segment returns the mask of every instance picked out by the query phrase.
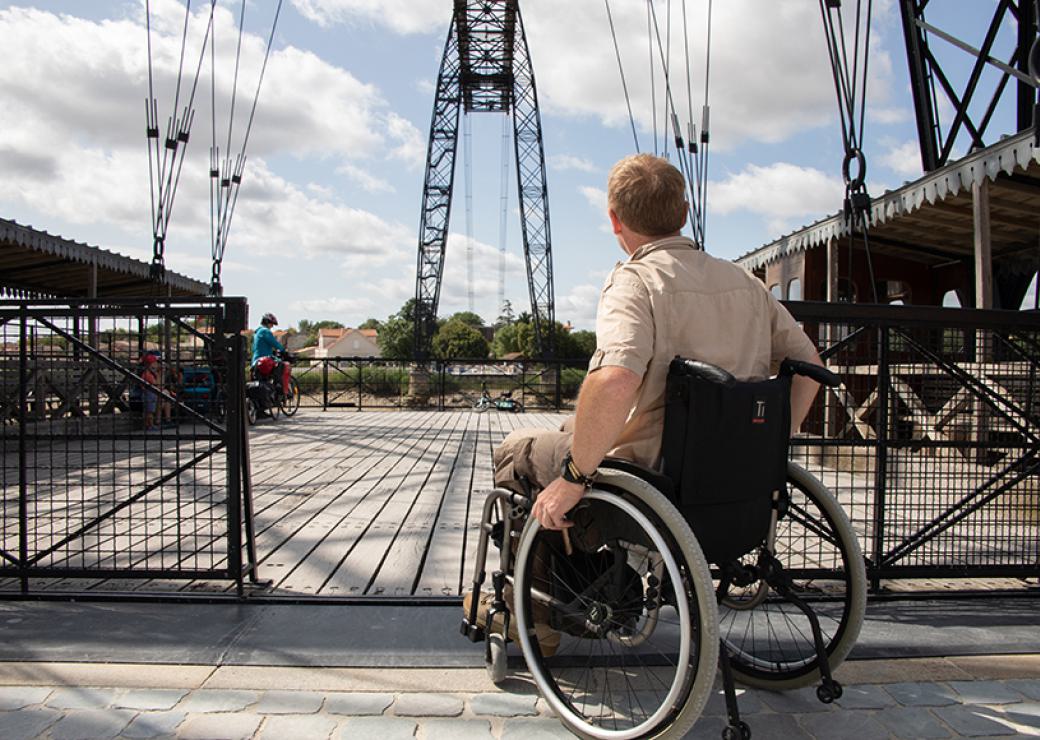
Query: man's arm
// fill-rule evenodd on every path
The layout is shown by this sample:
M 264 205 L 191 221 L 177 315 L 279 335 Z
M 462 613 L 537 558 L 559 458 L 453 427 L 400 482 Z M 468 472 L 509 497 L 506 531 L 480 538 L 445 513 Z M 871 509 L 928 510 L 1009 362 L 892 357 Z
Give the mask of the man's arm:
M 608 451 L 613 447 L 622 430 L 636 399 L 641 379 L 635 372 L 619 366 L 604 366 L 586 376 L 580 391 L 575 415 L 572 457 L 575 465 L 585 475 L 592 474 Z M 557 478 L 539 494 L 532 512 L 543 526 L 552 529 L 560 529 L 572 526 L 565 518 L 566 513 L 576 505 L 584 493 L 584 487 Z
M 802 375 L 793 375 L 790 398 L 791 414 L 791 435 L 798 432 L 812 405 L 819 388 L 819 384 L 810 378 Z M 824 366 L 817 353 L 813 351 L 812 357 L 805 360 L 817 365 Z

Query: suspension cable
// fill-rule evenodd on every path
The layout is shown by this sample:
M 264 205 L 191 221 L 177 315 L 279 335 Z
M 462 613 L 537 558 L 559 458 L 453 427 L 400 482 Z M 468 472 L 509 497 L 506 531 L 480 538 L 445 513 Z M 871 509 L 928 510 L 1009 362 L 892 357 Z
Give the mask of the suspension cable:
M 614 24 L 611 13 L 609 0 L 604 0 L 610 29 L 620 74 L 626 104 L 629 116 L 634 143 L 636 153 L 640 153 L 640 149 L 633 112 L 618 43 Z
M 659 155 L 657 129 L 656 93 L 655 84 L 653 44 L 653 37 L 651 31 L 651 16 L 653 11 L 652 0 L 647 0 L 647 12 L 648 50 L 648 56 L 650 75 L 651 106 L 652 118 L 652 126 L 654 145 L 654 152 L 655 156 Z
M 500 205 L 499 242 L 498 286 L 498 307 L 501 312 L 505 302 L 505 281 L 508 214 L 508 202 L 509 188 L 511 128 L 509 115 L 502 115 L 502 125 Z
M 474 258 L 473 235 L 473 190 L 472 167 L 472 130 L 471 115 L 463 112 L 464 166 L 465 196 L 466 244 L 466 279 L 468 306 L 470 312 L 474 312 Z

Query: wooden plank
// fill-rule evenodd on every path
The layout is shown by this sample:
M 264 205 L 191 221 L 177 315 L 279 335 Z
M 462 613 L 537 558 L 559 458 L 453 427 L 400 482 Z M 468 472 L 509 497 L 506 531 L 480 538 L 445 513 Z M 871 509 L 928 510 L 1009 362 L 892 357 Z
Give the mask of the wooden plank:
M 418 494 L 440 457 L 448 441 L 447 430 L 455 427 L 460 417 L 457 413 L 440 414 L 436 425 L 425 434 L 427 445 L 417 448 L 417 453 L 401 459 L 394 474 L 370 496 L 351 516 L 354 521 L 365 525 L 335 571 L 323 586 L 326 591 L 363 595 L 383 595 L 373 588 L 373 581 L 377 571 L 399 534 L 413 507 Z M 411 594 L 411 581 L 407 587 L 399 586 L 400 590 L 385 594 L 389 596 L 405 596 Z

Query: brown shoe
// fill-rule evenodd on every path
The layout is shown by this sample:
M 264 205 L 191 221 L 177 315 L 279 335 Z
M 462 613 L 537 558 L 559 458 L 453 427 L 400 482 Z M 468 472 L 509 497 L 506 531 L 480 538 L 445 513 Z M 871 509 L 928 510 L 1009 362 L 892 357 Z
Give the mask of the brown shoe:
M 557 652 L 560 642 L 560 633 L 552 628 L 548 623 L 535 622 L 533 626 L 540 650 L 544 657 L 550 657 Z M 477 610 L 477 624 L 482 627 L 486 624 L 488 613 L 494 600 L 494 593 L 485 591 L 480 594 Z M 511 615 L 509 622 L 509 632 L 508 637 L 511 641 L 518 642 L 519 638 L 515 616 Z M 469 617 L 473 596 L 473 591 L 465 593 L 463 605 L 464 613 Z M 498 630 L 502 630 L 504 618 L 501 612 L 494 615 L 491 626 Z M 507 602 L 507 606 L 511 606 L 511 591 L 508 587 L 504 596 Z

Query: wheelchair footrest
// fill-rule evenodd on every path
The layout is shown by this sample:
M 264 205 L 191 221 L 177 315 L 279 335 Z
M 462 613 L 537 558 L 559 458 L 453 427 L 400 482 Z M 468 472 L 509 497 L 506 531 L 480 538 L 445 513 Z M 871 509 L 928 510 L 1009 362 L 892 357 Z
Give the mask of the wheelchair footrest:
M 471 624 L 468 619 L 463 618 L 460 629 L 460 633 L 472 642 L 476 643 L 485 640 L 485 632 L 484 628 L 477 624 Z

